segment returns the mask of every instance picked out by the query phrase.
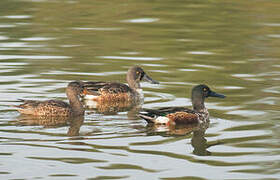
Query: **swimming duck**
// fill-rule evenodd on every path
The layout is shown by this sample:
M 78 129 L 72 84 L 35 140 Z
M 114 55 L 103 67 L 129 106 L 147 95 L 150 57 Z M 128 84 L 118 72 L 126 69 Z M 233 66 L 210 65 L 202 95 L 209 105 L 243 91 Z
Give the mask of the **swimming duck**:
M 184 124 L 188 124 L 205 122 L 209 120 L 209 113 L 207 109 L 204 104 L 205 98 L 212 97 L 225 98 L 226 96 L 217 93 L 213 91 L 206 85 L 196 85 L 192 90 L 192 97 L 191 97 L 193 109 L 194 110 L 183 107 L 166 107 L 155 110 L 151 109 L 144 109 L 145 112 L 139 114 L 139 118 L 140 117 L 144 119 L 149 123 L 160 124 L 169 125 Z
M 79 97 L 82 90 L 82 82 L 78 81 L 74 81 L 69 83 L 66 89 L 66 94 L 69 100 L 69 104 L 63 101 L 59 100 L 48 100 L 44 101 L 28 100 L 19 100 L 23 102 L 23 104 L 16 106 L 20 109 L 17 109 L 20 113 L 25 114 L 39 116 L 80 116 L 84 115 L 84 111 L 83 104 L 80 102 Z
M 128 85 L 122 83 L 114 82 L 104 82 L 100 81 L 96 82 L 85 82 L 83 91 L 81 95 L 84 99 L 88 99 L 100 102 L 117 101 L 130 101 L 134 99 L 141 98 L 143 98 L 142 90 L 140 85 L 140 81 L 147 81 L 153 84 L 159 84 L 159 82 L 154 80 L 146 74 L 142 68 L 138 66 L 133 66 L 128 70 L 126 78 Z

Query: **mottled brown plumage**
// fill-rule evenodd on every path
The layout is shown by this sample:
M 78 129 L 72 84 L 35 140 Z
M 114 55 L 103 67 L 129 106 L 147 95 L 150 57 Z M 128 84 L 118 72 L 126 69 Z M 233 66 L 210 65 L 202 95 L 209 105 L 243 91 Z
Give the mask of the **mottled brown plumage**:
M 67 103 L 63 101 L 57 100 L 38 101 L 32 100 L 20 100 L 24 102 L 23 103 L 23 104 L 16 106 L 20 109 L 16 109 L 21 113 L 24 114 L 40 116 L 74 116 L 83 115 L 84 111 L 83 106 L 79 99 L 79 96 L 82 90 L 82 82 L 78 81 L 74 81 L 76 82 L 70 82 L 67 87 L 66 89 L 66 93 L 69 100 L 70 104 Z
M 96 112 L 104 114 L 114 114 L 118 112 L 128 111 L 134 107 L 134 106 L 138 105 L 138 103 L 134 103 L 134 101 L 102 101 L 100 97 L 100 100 L 96 103 L 85 102 L 89 100 L 84 100 L 84 102 L 84 103 L 88 105 L 86 107 L 90 109 L 94 109 L 95 111 Z
M 150 82 L 154 84 L 158 84 L 158 82 L 150 78 L 143 70 L 143 69 L 137 66 L 132 66 L 128 71 L 127 75 L 127 79 L 128 85 L 122 83 L 112 82 L 105 82 L 101 81 L 95 82 L 84 82 L 83 91 L 81 94 L 82 97 L 96 101 L 100 103 L 107 101 L 131 101 L 132 99 L 136 99 L 140 97 L 138 90 L 141 89 L 140 85 L 140 81 L 145 80 Z
M 19 107 L 18 111 L 22 113 L 23 114 L 28 114 L 41 116 L 54 115 L 67 116 L 71 113 L 71 109 L 70 105 L 62 101 L 56 100 L 38 101 L 27 100 L 23 100 L 24 103 L 16 107 Z
M 127 85 L 119 83 L 113 82 L 84 82 L 84 89 L 83 93 L 95 95 L 99 95 L 102 93 L 116 94 L 117 93 L 125 93 L 133 91 L 127 86 Z
M 198 115 L 190 113 L 184 112 L 177 112 L 169 114 L 166 117 L 170 119 L 170 123 L 179 124 L 188 124 L 197 123 L 199 119 Z
M 89 95 L 93 95 L 94 96 L 93 100 L 97 101 L 100 103 L 108 101 L 129 101 L 131 100 L 134 93 L 127 85 L 118 83 L 109 83 L 103 82 L 101 83 L 105 86 L 97 89 L 97 87 L 92 87 L 91 85 L 96 83 L 90 82 L 86 82 L 84 86 L 83 92 L 83 96 Z M 88 85 L 91 84 L 88 88 L 87 84 Z

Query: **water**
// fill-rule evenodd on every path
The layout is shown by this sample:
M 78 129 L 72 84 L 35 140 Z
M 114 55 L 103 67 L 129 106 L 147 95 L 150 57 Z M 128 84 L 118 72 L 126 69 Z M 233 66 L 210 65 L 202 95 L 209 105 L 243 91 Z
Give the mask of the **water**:
M 10 0 L 1 0 L 0 5 L 0 127 L 1 160 L 0 165 L 0 179 L 165 179 L 278 179 L 280 175 L 279 126 L 280 88 L 279 84 L 280 76 L 279 46 L 280 30 L 279 1 L 272 0 L 264 1 L 200 1 L 195 0 L 149 1 L 116 1 Z M 154 79 L 160 81 L 161 85 L 142 84 L 145 96 L 144 108 L 154 108 L 166 106 L 190 106 L 190 90 L 196 84 L 205 83 L 217 92 L 227 95 L 226 99 L 208 99 L 206 104 L 211 114 L 209 128 L 202 130 L 193 130 L 187 127 L 180 129 L 147 126 L 146 122 L 135 116 L 135 111 L 104 114 L 89 110 L 84 119 L 75 119 L 71 121 L 43 119 L 29 120 L 19 115 L 12 106 L 18 98 L 43 100 L 53 98 L 66 100 L 65 89 L 67 83 L 73 80 L 100 80 L 125 82 L 125 75 L 129 67 L 136 64 L 140 65 Z

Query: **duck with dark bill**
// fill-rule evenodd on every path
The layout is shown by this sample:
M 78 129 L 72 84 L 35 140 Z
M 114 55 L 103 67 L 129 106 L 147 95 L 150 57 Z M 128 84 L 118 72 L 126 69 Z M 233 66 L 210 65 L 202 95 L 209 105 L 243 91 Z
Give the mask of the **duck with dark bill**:
M 205 99 L 209 97 L 225 98 L 226 96 L 217 93 L 213 91 L 206 85 L 196 85 L 192 90 L 192 95 L 191 99 L 192 101 L 193 109 L 189 109 L 185 107 L 166 107 L 158 109 L 144 109 L 144 112 L 139 113 L 139 117 L 143 118 L 144 119 L 149 123 L 160 124 L 170 125 L 183 124 L 188 124 L 205 122 L 209 120 L 209 113 L 204 103 Z

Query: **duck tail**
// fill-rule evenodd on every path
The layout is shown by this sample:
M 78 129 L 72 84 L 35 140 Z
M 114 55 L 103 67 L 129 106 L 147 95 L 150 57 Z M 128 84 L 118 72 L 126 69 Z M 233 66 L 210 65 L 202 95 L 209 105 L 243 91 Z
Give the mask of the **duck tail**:
M 138 116 L 143 119 L 147 121 L 147 123 L 153 123 L 154 124 L 155 123 L 155 119 L 149 116 L 143 114 L 139 114 Z
M 19 102 L 22 104 L 16 105 L 11 105 L 12 107 L 23 108 L 27 105 L 29 104 L 33 104 L 37 102 L 40 102 L 38 101 L 32 100 L 18 99 L 15 101 L 13 102 Z
M 8 102 L 14 102 L 12 103 L 16 102 L 18 103 L 19 102 L 24 102 L 26 100 L 22 99 L 16 99 L 18 100 L 13 100 Z M 9 107 L 13 107 L 20 108 L 20 105 L 8 105 Z
M 25 102 L 27 100 L 21 99 L 17 99 L 16 103 L 17 102 Z

